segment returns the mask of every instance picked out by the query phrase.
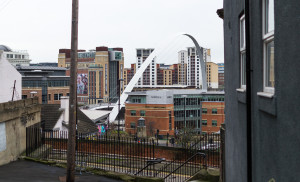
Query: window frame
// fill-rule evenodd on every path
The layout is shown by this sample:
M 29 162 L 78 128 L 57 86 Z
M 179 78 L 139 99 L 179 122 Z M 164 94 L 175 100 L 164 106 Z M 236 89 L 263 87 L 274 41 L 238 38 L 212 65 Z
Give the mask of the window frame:
M 212 122 L 212 127 L 217 127 L 218 125 L 218 121 L 213 119 Z M 215 122 L 216 125 L 214 125 Z
M 135 129 L 136 127 L 136 122 L 130 122 L 130 127 L 131 129 Z
M 54 95 L 54 101 L 60 100 L 59 99 L 59 94 L 57 93 L 55 94 Z
M 245 89 L 246 89 L 246 79 L 244 84 L 243 81 L 246 76 L 246 68 L 245 70 L 246 64 L 246 35 L 245 27 L 246 29 L 245 20 L 245 16 L 244 14 L 240 17 L 239 22 L 239 34 L 240 32 L 239 41 L 239 52 L 240 60 L 239 58 L 240 68 L 240 88 Z M 243 46 L 242 43 L 242 39 L 243 41 Z M 243 30 L 242 28 L 243 26 Z
M 136 116 L 136 110 L 131 110 L 130 112 L 131 116 Z
M 218 109 L 217 108 L 212 108 L 212 114 L 218 114 Z M 214 109 L 216 110 L 216 113 L 214 113 Z
M 140 116 L 145 116 L 146 115 L 146 111 L 144 110 L 140 110 Z
M 270 42 L 274 41 L 275 23 L 275 9 L 273 6 L 274 10 L 273 9 L 274 16 L 273 14 L 274 20 L 273 19 L 274 25 L 274 29 L 268 32 L 265 31 L 268 29 L 267 21 L 267 14 L 268 12 L 266 4 L 267 1 L 273 1 L 273 5 L 276 6 L 274 5 L 275 1 L 273 0 L 263 0 L 263 8 L 262 12 L 263 14 L 262 19 L 263 17 L 262 24 L 263 22 L 262 29 L 263 50 L 263 92 L 274 94 L 275 90 L 275 82 L 273 87 L 266 86 L 267 82 L 266 84 L 267 70 L 266 72 L 267 66 L 267 61 L 268 57 L 267 52 L 267 46 Z M 274 76 L 274 83 L 276 80 L 275 75 L 275 64 L 274 66 L 273 70 Z M 275 49 L 275 44 L 274 46 L 274 51 Z M 275 63 L 275 61 L 274 59 L 274 65 Z

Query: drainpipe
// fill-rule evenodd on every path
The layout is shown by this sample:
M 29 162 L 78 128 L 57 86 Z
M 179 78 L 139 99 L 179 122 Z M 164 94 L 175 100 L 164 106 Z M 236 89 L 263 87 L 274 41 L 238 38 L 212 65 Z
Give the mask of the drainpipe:
M 247 176 L 248 182 L 252 182 L 252 133 L 252 118 L 251 114 L 252 110 L 251 101 L 251 88 L 252 90 L 251 83 L 251 64 L 250 35 L 250 0 L 245 0 L 245 21 L 246 41 L 246 92 L 247 112 L 247 161 Z

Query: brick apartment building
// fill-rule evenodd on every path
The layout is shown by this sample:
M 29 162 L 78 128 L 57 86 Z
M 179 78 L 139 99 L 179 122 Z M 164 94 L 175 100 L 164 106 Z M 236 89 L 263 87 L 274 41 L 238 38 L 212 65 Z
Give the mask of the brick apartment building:
M 151 91 L 149 92 L 133 92 L 129 93 L 129 97 L 128 101 L 125 105 L 125 129 L 127 133 L 133 134 L 137 133 L 139 127 L 146 127 L 147 136 L 152 136 L 159 130 L 160 135 L 174 134 L 174 108 L 172 96 L 166 96 L 171 94 L 166 91 L 163 92 L 159 91 Z M 145 122 L 143 123 L 138 122 L 139 118 L 144 118 Z
M 136 72 L 136 64 L 131 64 L 131 67 L 129 68 L 124 68 L 124 85 L 128 85 L 128 84 L 131 80 Z

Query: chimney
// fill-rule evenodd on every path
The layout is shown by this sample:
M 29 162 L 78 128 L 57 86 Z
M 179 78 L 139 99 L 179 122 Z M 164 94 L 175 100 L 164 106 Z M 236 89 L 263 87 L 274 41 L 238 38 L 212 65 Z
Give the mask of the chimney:
M 63 122 L 64 120 L 66 124 L 69 124 L 69 96 L 63 96 L 59 99 L 61 99 L 61 107 L 59 108 L 63 109 Z

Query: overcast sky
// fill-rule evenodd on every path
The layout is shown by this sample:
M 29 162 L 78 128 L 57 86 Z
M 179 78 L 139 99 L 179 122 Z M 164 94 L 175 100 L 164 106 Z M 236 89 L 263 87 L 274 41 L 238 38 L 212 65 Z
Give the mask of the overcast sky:
M 224 58 L 223 49 L 223 21 L 216 15 L 216 10 L 222 7 L 223 0 L 79 0 L 79 49 L 94 49 L 98 46 L 119 47 L 123 47 L 125 56 L 125 66 L 135 62 L 135 48 L 154 48 L 167 38 L 180 32 L 188 33 L 196 38 L 200 46 L 211 49 L 212 61 L 217 62 L 223 62 Z M 61 48 L 70 48 L 71 30 L 71 12 L 72 0 L 0 0 L 0 44 L 6 45 L 13 49 L 22 50 L 27 50 L 33 62 L 57 62 L 58 50 Z M 191 42 L 186 38 L 181 37 L 179 41 L 173 43 L 177 49 L 183 49 L 187 46 L 192 46 Z M 172 59 L 165 62 L 176 62 L 176 60 Z M 157 62 L 164 62 L 163 59 Z

